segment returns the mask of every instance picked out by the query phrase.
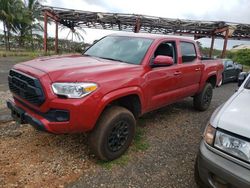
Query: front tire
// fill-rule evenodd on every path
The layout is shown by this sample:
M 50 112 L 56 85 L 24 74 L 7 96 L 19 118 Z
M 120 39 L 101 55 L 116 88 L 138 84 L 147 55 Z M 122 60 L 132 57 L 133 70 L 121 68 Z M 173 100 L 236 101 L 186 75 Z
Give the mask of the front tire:
M 106 161 L 113 160 L 120 157 L 127 150 L 131 143 L 134 137 L 136 121 L 133 115 L 130 111 L 123 107 L 118 106 L 114 106 L 105 110 L 98 121 L 95 128 L 89 135 L 89 143 L 90 147 L 95 155 L 100 159 Z
M 206 83 L 205 87 L 204 88 L 199 94 L 195 95 L 193 100 L 194 108 L 200 111 L 204 111 L 207 110 L 210 105 L 212 99 L 213 93 L 213 88 L 211 84 L 212 83 Z

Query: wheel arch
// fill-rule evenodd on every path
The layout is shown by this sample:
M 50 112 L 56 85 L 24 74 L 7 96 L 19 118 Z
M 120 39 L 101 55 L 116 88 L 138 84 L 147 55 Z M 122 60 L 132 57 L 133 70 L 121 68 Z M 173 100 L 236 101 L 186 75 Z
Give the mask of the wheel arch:
M 213 74 L 209 76 L 208 77 L 206 81 L 206 83 L 210 83 L 213 87 L 214 89 L 216 87 L 217 83 L 217 78 L 216 74 Z
M 104 112 L 106 108 L 108 108 L 112 106 L 121 106 L 127 109 L 132 112 L 135 118 L 137 118 L 143 113 L 144 105 L 144 100 L 141 89 L 138 87 L 132 87 L 128 88 L 125 88 L 117 90 L 114 91 L 109 93 L 103 97 L 98 108 L 99 109 L 98 116 L 99 118 L 103 112 Z

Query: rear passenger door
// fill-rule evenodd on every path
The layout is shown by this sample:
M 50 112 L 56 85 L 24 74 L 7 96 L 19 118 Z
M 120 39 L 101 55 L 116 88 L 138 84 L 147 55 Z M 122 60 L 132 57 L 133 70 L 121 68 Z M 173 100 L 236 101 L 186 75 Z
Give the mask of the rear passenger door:
M 195 45 L 192 42 L 180 41 L 180 47 L 181 59 L 182 61 L 180 65 L 179 63 L 179 70 L 182 78 L 181 85 L 182 91 L 181 96 L 184 97 L 190 96 L 194 94 L 198 91 L 200 80 L 201 80 L 202 72 L 204 66 L 201 62 L 201 61 L 198 57 Z

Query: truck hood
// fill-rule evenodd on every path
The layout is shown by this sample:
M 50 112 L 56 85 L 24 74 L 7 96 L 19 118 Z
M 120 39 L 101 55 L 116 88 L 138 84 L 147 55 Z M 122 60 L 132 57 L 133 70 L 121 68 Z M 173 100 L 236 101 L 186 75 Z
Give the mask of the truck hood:
M 142 69 L 142 66 L 138 65 L 129 64 L 115 61 L 107 60 L 99 58 L 87 56 L 77 55 L 69 55 L 67 56 L 56 56 L 41 58 L 22 63 L 21 62 L 20 66 L 24 66 L 31 67 L 38 70 L 48 74 L 52 81 L 53 82 L 68 82 L 91 81 L 101 81 L 105 79 L 111 79 L 117 77 L 117 75 L 126 74 L 128 76 L 139 69 Z M 18 65 L 14 68 L 18 69 Z
M 211 122 L 212 125 L 214 126 L 228 131 L 245 137 L 250 138 L 250 113 L 249 109 L 250 103 L 250 90 L 246 89 L 242 89 L 244 90 L 239 91 L 232 96 L 217 113 L 215 110 L 215 116 Z

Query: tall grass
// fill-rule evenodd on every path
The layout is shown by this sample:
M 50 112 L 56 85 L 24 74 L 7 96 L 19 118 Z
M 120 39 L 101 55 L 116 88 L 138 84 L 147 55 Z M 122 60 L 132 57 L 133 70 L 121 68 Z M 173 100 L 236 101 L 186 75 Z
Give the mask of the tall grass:
M 42 51 L 4 51 L 0 50 L 0 57 L 5 57 L 20 56 L 27 56 L 33 58 L 40 56 L 50 55 L 54 55 L 56 53 L 51 51 L 46 53 L 46 54 Z

